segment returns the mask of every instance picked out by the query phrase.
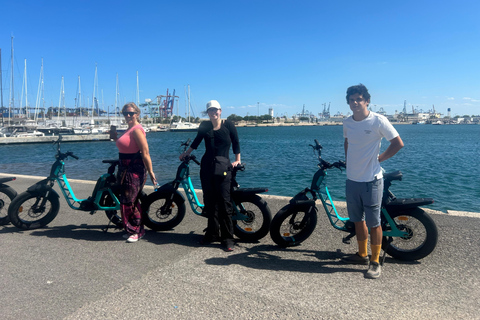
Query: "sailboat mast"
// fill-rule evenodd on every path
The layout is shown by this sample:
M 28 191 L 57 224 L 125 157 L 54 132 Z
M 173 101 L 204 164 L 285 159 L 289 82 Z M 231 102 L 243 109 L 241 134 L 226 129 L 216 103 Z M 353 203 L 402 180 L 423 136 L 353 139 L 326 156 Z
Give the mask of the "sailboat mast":
M 188 85 L 188 113 L 187 111 L 188 117 L 188 122 L 190 122 L 190 85 Z
M 97 65 L 96 63 L 95 70 L 94 87 L 93 91 L 92 104 L 92 109 L 91 124 L 94 124 L 93 118 L 94 112 L 94 107 L 96 100 L 96 90 L 95 92 L 97 85 Z
M 2 116 L 2 122 L 3 120 L 3 86 L 3 80 L 2 71 L 1 54 L 1 47 L 0 49 L 0 104 Z
M 11 81 L 10 94 L 9 113 L 9 122 L 8 120 L 9 126 L 11 123 L 11 110 L 14 109 L 14 75 L 13 58 L 14 54 L 13 41 L 13 36 L 11 36 Z
M 80 119 L 80 125 L 82 121 L 82 100 L 81 87 L 81 83 L 80 76 L 78 76 L 78 91 L 79 103 Z
M 28 96 L 27 81 L 27 61 L 25 58 L 24 63 L 24 79 L 25 97 L 25 110 L 26 118 L 29 118 L 28 100 Z M 23 101 L 23 97 L 22 95 L 22 99 Z
M 62 75 L 62 99 L 64 111 L 64 120 L 65 124 L 63 125 L 67 126 L 67 112 L 65 102 L 65 91 L 64 82 L 64 78 Z
M 62 102 L 62 98 L 63 82 L 63 76 L 62 76 L 60 92 L 59 99 L 58 107 L 57 118 L 57 122 L 60 121 L 60 110 Z
M 115 104 L 115 124 L 118 125 L 117 115 L 118 105 L 119 86 L 118 77 L 118 72 L 116 75 L 116 87 Z
M 43 81 L 43 58 L 42 58 L 40 74 L 38 87 L 37 92 L 37 96 L 35 106 L 35 111 L 34 118 L 35 124 L 38 120 L 38 114 L 40 107 L 40 103 Z

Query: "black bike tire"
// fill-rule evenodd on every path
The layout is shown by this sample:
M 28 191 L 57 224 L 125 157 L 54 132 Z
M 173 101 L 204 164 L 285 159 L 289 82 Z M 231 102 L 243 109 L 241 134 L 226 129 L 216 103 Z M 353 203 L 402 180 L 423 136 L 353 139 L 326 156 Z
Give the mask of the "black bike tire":
M 270 235 L 273 241 L 279 246 L 284 248 L 286 247 L 295 246 L 300 244 L 308 238 L 313 232 L 316 226 L 317 222 L 317 214 L 316 210 L 312 210 L 309 218 L 304 228 L 294 237 L 284 237 L 281 233 L 281 227 L 285 220 L 290 219 L 291 215 L 297 212 L 302 212 L 307 215 L 311 208 L 303 206 L 297 206 L 289 204 L 280 209 L 280 210 L 273 218 L 271 223 L 270 230 Z
M 1 206 L 0 211 L 0 225 L 6 225 L 10 223 L 10 220 L 8 216 L 8 209 L 10 205 L 13 200 L 17 195 L 17 192 L 12 188 L 8 186 L 4 187 L 0 187 L 0 194 L 5 194 L 7 198 L 4 198 L 4 197 L 0 195 Z M 7 199 L 8 197 L 8 202 L 6 201 Z
M 173 208 L 176 208 L 176 212 L 175 216 L 171 219 L 167 221 L 163 222 L 157 219 L 153 219 L 151 213 L 152 209 L 155 209 L 155 213 L 164 204 L 166 199 L 170 198 L 172 194 L 172 191 L 157 191 L 145 197 L 145 201 L 142 206 L 143 207 L 142 214 L 142 220 L 145 225 L 152 230 L 157 231 L 165 231 L 170 230 L 177 226 L 183 220 L 185 216 L 186 210 L 185 202 L 181 196 L 181 195 L 175 192 L 173 196 Z M 158 209 L 155 203 L 160 201 Z
M 24 212 L 23 204 L 27 201 L 33 198 L 40 197 L 44 197 L 46 193 L 38 193 L 26 191 L 18 195 L 11 203 L 8 211 L 8 215 L 12 224 L 18 228 L 26 230 L 31 229 L 35 229 L 40 228 L 45 226 L 49 223 L 54 220 L 58 213 L 60 208 L 60 204 L 57 195 L 52 192 L 48 193 L 47 200 L 50 204 L 50 210 L 41 218 L 37 220 L 27 221 L 22 220 L 19 215 L 21 213 L 18 211 Z M 30 208 L 26 209 L 29 210 Z
M 430 216 L 426 214 L 424 210 L 420 208 L 413 208 L 407 210 L 395 212 L 389 212 L 390 217 L 393 219 L 399 216 L 407 216 L 412 217 L 421 223 L 424 228 L 425 228 L 426 236 L 425 240 L 416 248 L 409 250 L 403 250 L 395 245 L 395 241 L 409 241 L 412 239 L 403 239 L 393 238 L 393 242 L 389 243 L 387 238 L 383 236 L 382 248 L 391 256 L 396 259 L 406 261 L 413 261 L 422 259 L 432 253 L 436 246 L 438 239 L 438 230 L 436 224 Z M 409 228 L 412 232 L 416 230 Z
M 250 242 L 254 242 L 259 240 L 266 236 L 269 232 L 272 219 L 272 215 L 270 210 L 266 201 L 259 196 L 254 194 L 255 195 L 250 195 L 242 196 L 234 202 L 238 208 L 242 204 L 247 202 L 252 204 L 258 208 L 261 214 L 263 220 L 261 226 L 258 230 L 254 231 L 247 231 L 240 226 L 235 219 L 233 222 L 234 230 L 234 234 L 240 239 L 244 241 Z M 254 213 L 253 219 L 255 219 L 255 213 Z

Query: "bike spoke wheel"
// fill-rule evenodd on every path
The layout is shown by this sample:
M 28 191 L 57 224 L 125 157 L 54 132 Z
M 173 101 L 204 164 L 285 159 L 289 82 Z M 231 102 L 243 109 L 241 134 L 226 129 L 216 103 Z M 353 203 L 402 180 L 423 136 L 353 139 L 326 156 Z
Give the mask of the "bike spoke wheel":
M 0 225 L 5 225 L 7 224 L 11 221 L 8 217 L 8 209 L 10 205 L 12 200 L 16 197 L 16 193 L 13 189 L 8 187 L 9 188 L 4 188 L 0 189 Z
M 42 227 L 51 222 L 57 215 L 60 207 L 59 200 L 56 194 L 50 192 L 47 196 L 43 195 L 33 194 L 28 192 L 24 192 L 15 198 L 10 205 L 8 212 L 9 217 L 12 223 L 17 227 L 23 229 L 34 229 Z
M 383 247 L 386 252 L 393 257 L 400 260 L 412 261 L 421 259 L 430 254 L 435 248 L 438 238 L 438 230 L 433 220 L 420 208 L 416 208 L 407 211 L 390 213 L 391 218 L 395 221 L 398 229 L 406 233 L 406 235 L 402 237 L 398 237 L 384 238 L 383 243 Z M 391 229 L 388 225 L 386 229 Z
M 291 205 L 287 205 L 280 210 L 274 217 L 271 224 L 270 233 L 272 240 L 281 247 L 285 247 L 298 245 L 308 238 L 313 232 L 317 223 L 317 217 L 316 212 L 313 208 L 303 207 L 298 207 Z
M 182 221 L 185 215 L 186 209 L 183 197 L 179 193 L 174 193 L 172 198 L 172 192 L 168 191 L 158 191 L 148 195 L 142 205 L 143 209 L 142 216 L 144 224 L 151 229 L 157 231 L 164 231 L 172 229 Z
M 252 195 L 250 196 L 246 196 L 240 199 L 235 200 L 236 208 L 234 208 L 234 215 L 233 219 L 234 228 L 234 232 L 236 236 L 245 241 L 256 241 L 264 237 L 268 234 L 271 221 L 271 212 L 266 202 L 258 195 Z

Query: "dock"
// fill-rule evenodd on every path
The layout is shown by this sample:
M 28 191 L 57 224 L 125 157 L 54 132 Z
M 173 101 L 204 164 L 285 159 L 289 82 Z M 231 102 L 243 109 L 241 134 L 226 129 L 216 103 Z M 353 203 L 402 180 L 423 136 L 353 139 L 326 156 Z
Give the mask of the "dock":
M 57 140 L 59 136 L 49 135 L 48 136 L 28 137 L 0 137 L 0 145 L 22 144 L 39 143 L 50 143 Z M 73 142 L 96 141 L 109 141 L 110 139 L 108 134 L 86 134 L 84 135 L 81 134 L 77 135 L 62 135 L 62 142 Z

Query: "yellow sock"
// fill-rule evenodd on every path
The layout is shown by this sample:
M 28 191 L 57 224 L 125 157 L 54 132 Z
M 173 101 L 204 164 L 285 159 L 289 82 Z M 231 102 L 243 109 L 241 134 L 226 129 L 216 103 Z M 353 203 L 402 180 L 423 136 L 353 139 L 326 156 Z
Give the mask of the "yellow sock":
M 357 240 L 358 244 L 358 252 L 359 256 L 364 257 L 366 257 L 368 254 L 368 239 L 362 241 L 361 240 Z
M 379 258 L 381 249 L 381 245 L 371 245 L 372 256 L 371 257 L 370 261 L 373 262 L 379 263 Z

